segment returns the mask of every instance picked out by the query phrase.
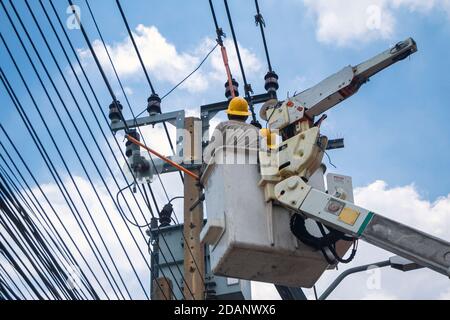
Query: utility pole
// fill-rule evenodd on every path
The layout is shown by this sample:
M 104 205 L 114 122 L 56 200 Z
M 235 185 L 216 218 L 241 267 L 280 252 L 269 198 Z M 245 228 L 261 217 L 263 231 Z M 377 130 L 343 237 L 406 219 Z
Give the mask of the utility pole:
M 186 240 L 184 247 L 184 276 L 185 280 L 184 289 L 184 294 L 187 299 L 204 300 L 205 296 L 204 277 L 205 279 L 204 248 L 200 241 L 200 233 L 203 226 L 203 203 L 198 201 L 202 195 L 197 180 L 186 174 L 184 178 L 184 237 Z M 197 157 L 202 155 L 195 151 L 201 150 L 201 138 L 197 139 L 197 135 L 201 132 L 195 132 L 195 123 L 201 123 L 199 119 L 190 117 L 185 119 L 184 162 L 186 163 L 198 160 Z M 196 169 L 192 171 L 198 175 L 200 170 Z M 191 207 L 197 202 L 195 208 Z
M 154 279 L 152 285 L 153 289 L 152 296 L 152 300 L 172 300 L 173 298 L 172 294 L 173 290 L 173 288 L 172 281 L 169 279 L 164 277 L 160 277 L 162 278 Z
M 153 249 L 151 255 L 151 276 L 151 300 L 172 300 L 173 298 L 172 291 L 173 285 L 171 280 L 167 278 L 163 277 L 159 277 L 159 250 L 160 252 L 159 243 L 159 230 L 158 221 L 155 217 L 151 219 L 150 232 L 151 242 Z

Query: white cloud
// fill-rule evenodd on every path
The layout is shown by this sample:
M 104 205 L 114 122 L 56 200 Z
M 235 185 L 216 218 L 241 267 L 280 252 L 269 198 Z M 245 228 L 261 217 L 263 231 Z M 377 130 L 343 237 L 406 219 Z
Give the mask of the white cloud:
M 371 41 L 377 39 L 391 39 L 395 33 L 397 21 L 396 12 L 398 9 L 405 8 L 413 12 L 427 13 L 434 9 L 443 9 L 450 13 L 450 0 L 433 0 L 429 1 L 417 0 L 349 0 L 345 1 L 339 0 L 304 0 L 304 4 L 317 19 L 317 27 L 316 34 L 317 38 L 320 42 L 342 46 L 352 45 Z
M 208 38 L 202 40 L 196 48 L 190 52 L 179 52 L 174 44 L 168 41 L 155 26 L 146 26 L 139 24 L 133 34 L 147 69 L 151 74 L 152 79 L 169 83 L 173 85 L 178 83 L 194 69 L 214 46 L 215 40 Z M 120 77 L 130 79 L 138 77 L 140 81 L 144 75 L 130 38 L 128 37 L 112 44 L 106 45 Z M 211 81 L 219 81 L 225 83 L 226 75 L 219 48 L 211 56 L 209 61 L 180 87 L 192 92 L 201 92 L 207 90 Z M 262 64 L 254 53 L 239 44 L 244 65 L 248 74 L 260 71 Z M 100 40 L 93 40 L 93 48 L 97 54 L 102 65 L 108 72 L 112 72 L 107 54 Z M 238 62 L 233 43 L 228 39 L 224 41 L 228 49 L 229 61 L 233 74 L 238 76 Z M 86 64 L 91 55 L 88 49 L 80 49 L 79 53 Z
M 377 181 L 364 188 L 356 188 L 355 194 L 358 204 L 371 209 L 397 221 L 419 228 L 424 231 L 450 240 L 450 193 L 447 197 L 442 197 L 433 202 L 425 200 L 421 197 L 414 185 L 399 187 L 389 188 L 385 182 L 381 181 Z

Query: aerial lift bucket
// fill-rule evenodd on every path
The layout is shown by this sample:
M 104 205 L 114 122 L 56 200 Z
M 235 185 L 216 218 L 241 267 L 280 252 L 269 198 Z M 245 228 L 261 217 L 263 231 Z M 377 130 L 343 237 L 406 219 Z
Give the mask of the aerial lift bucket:
M 243 148 L 234 148 L 232 152 L 228 151 L 224 158 L 225 148 L 218 148 L 202 176 L 201 181 L 205 188 L 206 211 L 208 222 L 204 227 L 201 235 L 202 241 L 210 246 L 211 267 L 214 274 L 229 277 L 291 286 L 312 287 L 323 273 L 329 266 L 321 251 L 317 251 L 297 240 L 290 230 L 290 222 L 291 212 L 284 208 L 265 201 L 263 189 L 258 186 L 261 177 L 256 159 L 256 151 Z M 339 254 L 344 254 L 348 249 L 351 243 L 341 243 L 337 245 Z M 322 181 L 323 189 L 323 170 L 318 170 L 317 175 L 312 181 Z M 308 222 L 307 227 L 316 227 L 312 220 Z M 235 159 L 246 159 L 245 165 Z M 234 161 L 224 160 L 230 158 L 230 153 Z M 319 231 L 311 229 L 311 233 Z

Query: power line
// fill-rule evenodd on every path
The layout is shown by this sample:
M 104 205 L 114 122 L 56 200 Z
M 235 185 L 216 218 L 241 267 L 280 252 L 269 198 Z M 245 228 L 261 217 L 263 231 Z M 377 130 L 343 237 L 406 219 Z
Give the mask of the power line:
M 132 113 L 133 112 L 125 91 L 124 90 L 117 72 L 106 45 L 102 35 L 89 4 L 90 3 L 86 0 L 87 5 L 90 13 L 100 37 L 101 41 L 106 52 L 117 79 L 124 95 L 129 108 Z M 150 159 L 160 182 L 166 197 L 168 199 L 168 195 L 159 173 L 157 170 L 151 154 L 149 153 Z M 158 212 L 159 212 L 158 206 L 156 201 L 155 196 L 150 185 L 148 184 L 149 189 L 155 206 Z M 142 134 L 139 127 L 138 129 L 143 139 L 145 145 L 145 139 Z M 169 247 L 169 252 L 171 255 L 173 258 L 173 255 L 171 251 Z M 164 235 L 162 235 L 163 241 L 166 242 Z M 181 275 L 182 273 L 179 268 L 177 264 L 177 268 L 179 271 Z M 122 209 L 119 210 L 126 217 Z M 136 223 L 131 223 L 137 227 L 137 221 Z M 138 188 L 142 195 L 142 190 L 138 187 Z M 188 290 L 192 294 L 191 290 L 188 286 Z M 143 187 L 144 191 L 145 193 L 145 187 Z M 118 196 L 116 194 L 116 199 Z M 151 211 L 151 206 L 149 208 Z M 191 254 L 192 256 L 192 251 Z
M 116 0 L 116 3 L 120 12 L 120 14 L 123 20 L 134 48 L 138 57 L 139 61 L 141 65 L 145 75 L 148 83 L 151 89 L 152 94 L 156 94 L 156 92 L 151 81 L 140 53 L 138 48 L 131 30 L 119 0 Z
M 22 47 L 23 48 L 40 83 L 45 92 L 50 103 L 72 147 L 83 169 L 84 165 L 64 124 L 58 112 L 55 107 L 54 103 L 45 86 L 40 75 L 27 51 L 21 38 L 3 2 L 2 5 Z M 76 130 L 83 145 L 86 147 L 84 140 L 79 133 L 77 128 L 71 116 L 63 99 L 52 78 L 35 45 L 13 3 L 10 0 L 10 4 L 14 11 L 30 43 L 52 86 L 73 124 L 75 129 Z M 77 186 L 66 164 L 62 155 L 53 138 L 52 140 L 58 153 L 61 158 L 66 169 L 88 213 L 90 213 Z M 114 283 L 115 281 L 108 266 L 105 262 L 98 248 L 86 226 L 78 211 L 76 211 L 80 218 L 79 222 L 86 228 L 87 236 L 91 239 L 92 243 L 99 253 L 100 260 L 104 262 L 106 268 L 110 274 Z M 20 72 L 14 59 L 2 35 L 2 40 L 17 70 Z M 35 106 L 43 122 L 46 122 L 36 104 Z M 75 209 L 75 205 L 66 189 L 67 196 Z M 54 169 L 57 176 L 60 181 L 63 188 L 65 189 L 62 181 L 56 171 L 56 169 Z M 21 76 L 22 80 L 25 84 L 25 79 Z M 86 148 L 89 156 L 91 152 Z M 59 71 L 62 75 L 62 72 L 57 65 Z M 84 234 L 83 228 L 80 228 Z M 96 191 L 92 183 L 95 193 Z M 115 292 L 114 286 L 112 286 L 112 287 Z M 65 80 L 64 76 L 62 80 Z M 48 129 L 47 125 L 45 129 Z M 99 264 L 102 265 L 100 262 L 99 260 Z M 63 193 L 61 189 L 62 195 Z
M 75 243 L 74 239 L 65 226 L 56 212 L 53 206 L 44 192 L 29 169 L 27 165 L 23 162 L 24 165 L 40 192 L 43 196 L 47 203 L 65 232 L 72 243 L 83 260 L 104 294 L 107 295 L 93 270 L 80 250 L 77 243 Z M 38 204 L 41 209 L 45 215 L 45 211 L 42 207 L 33 191 L 26 181 L 21 172 L 17 167 L 16 164 L 9 155 L 6 150 L 0 142 L 1 146 L 10 160 L 17 173 L 22 179 L 35 200 Z M 0 157 L 11 172 L 13 172 L 4 158 L 0 153 Z M 93 296 L 98 298 L 98 296 L 90 284 L 88 285 L 93 289 L 88 290 L 92 292 Z M 86 277 L 82 269 L 80 269 L 83 277 Z M 47 215 L 47 219 L 51 222 Z
M 215 51 L 219 44 L 216 44 L 206 55 L 201 61 L 197 67 L 184 78 L 179 82 L 164 95 L 160 99 L 163 100 L 179 87 L 181 85 L 197 72 L 207 60 L 211 54 Z M 134 121 L 135 120 L 147 110 L 145 108 L 144 110 L 134 117 Z
M 268 66 L 269 72 L 273 72 L 271 63 L 267 44 L 264 29 L 266 27 L 264 18 L 260 11 L 258 0 L 255 0 L 255 5 L 257 13 L 255 16 L 255 22 L 257 26 L 259 25 L 264 47 L 267 62 Z
M 34 129 L 29 121 L 26 116 L 21 105 L 14 92 L 8 91 L 12 95 L 11 98 L 15 102 L 14 104 L 18 109 L 20 115 L 24 114 L 24 118 L 22 118 L 27 127 L 27 130 L 29 130 L 30 134 L 34 141 L 37 147 L 39 152 L 43 158 L 57 186 L 64 198 L 76 221 L 79 223 L 77 216 L 70 205 L 67 198 L 69 198 L 73 206 L 74 204 L 72 200 L 71 201 L 70 195 L 65 188 L 61 178 L 51 162 L 48 161 L 49 158 L 47 153 L 43 147 Z M 33 103 L 37 109 L 36 102 L 28 87 L 24 81 L 24 83 Z M 1 78 L 6 81 L 6 85 L 12 90 L 8 81 L 2 72 L 3 77 Z M 19 69 L 17 69 L 22 80 L 24 80 L 23 76 Z M 9 48 L 6 46 L 6 42 L 4 42 L 5 47 L 10 54 Z M 50 132 L 49 133 L 51 138 L 54 143 L 54 139 Z M 94 251 L 95 258 L 99 261 L 97 255 Z M 84 234 L 84 232 L 80 225 L 80 229 Z M 1 34 L 0 35 L 2 41 L 4 40 Z M 4 130 L 3 126 L 0 125 L 2 130 Z M 17 67 L 14 60 L 13 61 L 14 65 Z M 45 126 L 48 128 L 46 123 L 44 122 Z M 15 165 L 11 158 L 12 164 Z M 65 197 L 67 193 L 68 197 Z M 16 147 L 13 145 L 14 149 Z M 19 157 L 21 155 L 18 153 Z M 89 246 L 91 244 L 88 242 Z M 76 210 L 76 207 L 73 208 Z M 63 189 L 65 192 L 64 194 Z
M 202 60 L 198 66 L 190 73 L 177 84 L 164 95 L 161 99 L 162 100 L 172 93 L 175 90 L 187 80 L 196 72 L 197 72 L 206 61 L 208 58 L 215 50 L 219 44 L 216 44 L 206 55 Z
M 151 89 L 152 95 L 149 99 L 153 97 L 155 100 L 159 100 L 159 104 L 161 101 L 156 93 L 149 76 L 141 55 L 139 50 L 137 46 L 132 32 L 119 0 L 116 0 L 116 3 L 119 9 L 120 13 L 120 14 L 125 25 L 134 48 L 137 55 L 142 68 L 145 74 L 148 83 Z M 175 155 L 176 154 L 165 122 L 163 122 L 163 126 L 171 149 L 173 154 Z M 180 171 L 180 178 L 183 183 L 184 179 Z M 85 1 L 88 2 L 87 0 Z
M 258 127 L 261 127 L 256 117 L 253 104 L 251 98 L 252 100 L 250 93 L 253 93 L 251 86 L 247 81 L 239 48 L 237 39 L 234 28 L 230 11 L 227 0 L 224 0 L 225 7 L 228 20 L 229 24 L 232 34 L 234 45 L 235 47 L 241 73 L 244 83 L 244 88 L 246 97 L 249 101 L 249 105 L 252 116 L 252 124 Z
M 50 225 L 43 219 L 46 225 L 44 226 L 40 218 L 35 214 L 28 201 L 21 193 L 24 192 L 37 211 L 42 215 L 42 214 L 32 200 L 25 188 L 21 185 L 19 180 L 15 177 L 21 189 L 15 183 L 5 169 L 0 165 L 1 170 L 3 175 L 7 178 L 10 184 L 15 189 L 15 194 L 22 198 L 23 203 L 27 205 L 38 221 L 42 227 L 41 230 L 44 230 L 48 236 L 50 240 L 60 253 L 62 253 L 66 258 L 67 265 L 73 265 L 80 270 L 81 274 L 81 280 L 85 285 L 92 297 L 98 299 L 97 295 L 94 291 L 91 285 L 87 279 L 84 273 L 79 267 L 79 265 L 65 244 L 62 240 L 61 236 L 50 221 Z M 50 247 L 50 245 L 44 236 L 44 240 Z M 56 240 L 61 241 L 57 244 Z M 52 231 L 52 235 L 50 235 L 50 231 Z M 59 259 L 62 264 L 64 262 Z M 58 257 L 60 255 L 55 255 Z M 32 293 L 28 292 L 30 295 Z
M 91 52 L 97 62 L 99 61 L 98 60 L 98 59 L 90 44 L 90 42 L 82 24 L 80 22 L 80 27 L 82 31 L 86 41 L 89 45 Z M 101 65 L 99 63 L 97 63 L 97 66 L 100 68 L 98 69 L 102 69 Z M 69 0 L 69 4 L 73 5 L 72 4 L 71 1 Z M 102 74 L 104 74 L 103 70 L 101 70 Z M 79 17 L 77 16 L 78 21 L 79 21 Z M 75 11 L 74 14 L 76 14 L 77 15 Z M 170 271 L 172 272 L 171 268 Z M 142 232 L 141 233 L 142 235 Z
M 2 175 L 0 175 L 0 204 L 5 218 L 0 217 L 1 223 L 6 232 L 20 249 L 24 252 L 28 249 L 29 257 L 30 261 L 38 272 L 42 273 L 46 285 L 58 298 L 62 298 L 61 294 L 66 298 L 76 299 L 80 296 L 68 288 L 66 281 L 62 278 L 66 276 L 60 265 L 55 259 L 49 247 L 46 246 L 39 232 L 35 227 L 33 223 L 29 218 L 28 214 L 19 203 L 7 185 Z
M 86 75 L 82 66 L 80 62 L 80 68 L 81 66 L 84 75 L 93 93 L 96 100 L 99 105 L 99 108 L 101 108 L 97 98 L 94 91 L 93 90 L 91 85 L 90 84 L 89 80 Z M 79 60 L 71 43 L 67 36 L 63 27 L 61 24 L 61 21 L 59 20 L 61 27 L 62 28 L 71 47 L 76 57 L 78 62 L 79 62 Z M 56 10 L 55 9 L 52 3 L 51 4 L 56 16 L 57 16 Z M 104 121 L 107 121 L 105 117 L 102 112 L 102 114 L 106 120 Z M 116 141 L 117 144 L 117 139 L 115 139 Z M 124 154 L 121 151 L 122 155 Z M 121 169 L 122 175 L 123 173 Z M 117 162 L 116 158 L 115 161 Z M 43 8 L 44 10 L 46 9 L 44 8 Z M 111 149 L 110 149 L 111 151 L 113 150 Z M 138 205 L 140 204 L 138 203 L 137 203 Z M 95 118 L 95 113 L 94 116 Z M 98 124 L 98 121 L 97 122 Z M 106 140 L 106 137 L 105 138 Z M 114 157 L 114 154 L 113 155 Z M 114 176 L 113 177 L 114 179 Z

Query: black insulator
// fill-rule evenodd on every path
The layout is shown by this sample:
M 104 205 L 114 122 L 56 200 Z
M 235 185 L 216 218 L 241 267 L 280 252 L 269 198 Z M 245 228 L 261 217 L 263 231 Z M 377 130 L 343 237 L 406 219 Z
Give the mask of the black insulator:
M 132 156 L 133 152 L 133 150 L 139 149 L 139 146 L 136 145 L 132 142 L 128 140 L 127 140 L 125 144 L 126 146 L 126 151 L 125 153 L 128 158 Z M 129 135 L 135 139 L 139 141 L 140 141 L 140 136 L 138 132 L 134 129 L 131 129 L 128 134 Z
M 109 119 L 113 122 L 117 122 L 121 120 L 121 115 L 123 108 L 119 101 L 115 101 L 117 102 L 112 102 L 109 107 Z
M 150 115 L 161 114 L 161 98 L 156 94 L 152 94 L 148 99 L 147 111 Z
M 228 100 L 230 100 L 233 98 L 230 86 L 229 85 L 228 80 L 225 84 L 225 95 Z M 237 81 L 233 78 L 232 80 L 233 90 L 234 88 L 235 97 L 237 97 L 239 96 L 239 92 L 238 89 L 239 85 Z
M 269 92 L 273 92 L 277 91 L 279 87 L 278 80 L 279 78 L 277 74 L 273 71 L 269 71 L 265 76 L 264 78 L 265 80 L 265 89 Z
M 245 85 L 245 90 L 246 94 L 248 93 L 252 93 L 252 94 L 254 93 L 252 88 L 251 83 L 250 85 L 249 83 Z
M 159 218 L 160 226 L 163 227 L 169 226 L 171 222 L 171 216 L 173 212 L 173 208 L 172 204 L 169 203 L 165 205 L 159 214 Z

